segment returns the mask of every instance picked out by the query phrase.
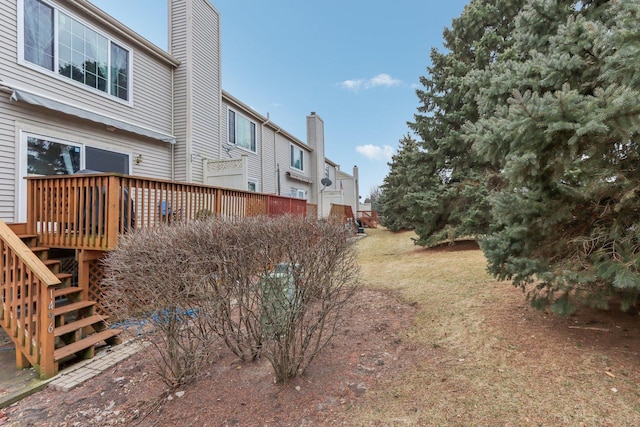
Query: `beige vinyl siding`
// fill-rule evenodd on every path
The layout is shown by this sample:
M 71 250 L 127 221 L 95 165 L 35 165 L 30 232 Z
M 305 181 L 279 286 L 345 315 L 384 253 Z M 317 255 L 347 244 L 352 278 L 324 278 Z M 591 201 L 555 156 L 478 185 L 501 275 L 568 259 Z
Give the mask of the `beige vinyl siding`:
M 311 148 L 287 132 L 240 101 L 225 93 L 223 97 L 222 109 L 223 113 L 221 120 L 222 128 L 222 139 L 221 144 L 226 144 L 228 139 L 228 108 L 255 123 L 257 128 L 257 154 L 237 147 L 229 153 L 233 159 L 246 154 L 249 160 L 248 169 L 249 179 L 255 179 L 259 177 L 259 191 L 266 193 L 278 194 L 278 165 L 280 170 L 280 195 L 290 196 L 292 188 L 310 191 L 311 185 L 303 182 L 290 180 L 286 175 L 287 171 L 312 179 L 311 170 Z M 304 151 L 304 171 L 295 170 L 290 167 L 290 147 L 292 143 Z M 227 157 L 226 153 L 222 150 L 222 156 Z
M 220 128 L 221 98 L 220 75 L 221 70 L 220 55 L 220 16 L 207 0 L 193 0 L 191 45 L 189 63 L 191 78 L 191 99 L 192 151 L 193 159 L 186 159 L 190 162 L 192 171 L 191 182 L 203 183 L 202 158 L 218 158 Z
M 248 160 L 248 178 L 260 184 L 256 190 L 261 191 L 261 176 L 262 166 L 261 157 L 257 154 L 245 151 L 242 154 L 247 156 Z M 256 132 L 259 133 L 259 131 Z
M 309 203 L 320 203 L 320 195 L 319 191 L 321 187 L 320 179 L 324 174 L 324 167 L 326 160 L 324 138 L 324 122 L 317 114 L 312 113 L 306 117 L 307 137 L 307 144 L 314 150 L 309 157 L 309 170 L 305 172 L 310 174 L 315 180 L 314 190 L 309 199 Z
M 0 55 L 0 75 L 6 75 L 9 70 L 8 64 L 11 62 L 16 62 L 17 54 L 17 33 L 12 30 L 16 28 L 16 11 L 17 6 L 16 1 L 10 1 L 2 0 L 0 3 L 0 38 L 1 42 Z
M 327 189 L 334 190 L 338 190 L 339 188 L 339 183 L 337 177 L 337 171 L 335 166 L 331 165 L 329 165 L 329 178 L 332 182 L 332 185 L 327 187 Z M 322 184 L 320 184 L 320 188 L 322 188 Z
M 187 181 L 187 166 L 186 162 L 188 137 L 188 104 L 188 67 L 187 56 L 189 32 L 188 20 L 187 16 L 190 5 L 190 1 L 176 1 L 170 0 L 169 6 L 170 20 L 169 49 L 171 54 L 182 62 L 174 72 L 174 88 L 173 92 L 174 104 L 174 135 L 176 139 L 176 144 L 174 152 L 174 159 L 175 179 L 182 181 Z
M 297 175 L 301 175 L 311 179 L 309 163 L 311 159 L 309 150 L 307 146 L 296 143 L 291 139 L 279 133 L 276 136 L 276 160 L 280 167 L 281 195 L 290 196 L 293 188 L 306 191 L 306 200 L 311 200 L 310 195 L 311 185 L 307 183 L 301 182 L 287 177 L 287 171 Z M 303 171 L 291 168 L 290 163 L 290 148 L 292 144 L 301 149 L 302 149 L 304 158 L 303 163 Z
M 6 114 L 0 114 L 0 219 L 7 221 L 13 221 L 14 213 L 14 204 L 16 180 L 15 153 L 15 139 L 14 122 Z M 6 111 L 5 104 L 9 101 L 0 101 L 0 111 Z M 4 94 L 0 91 L 0 97 Z
M 176 152 L 176 179 L 203 183 L 202 160 L 207 159 L 215 159 L 219 157 L 221 100 L 220 73 L 220 16 L 207 0 L 190 0 L 180 1 L 170 0 L 171 14 L 170 53 L 182 62 L 175 72 L 174 87 L 175 108 L 174 119 L 174 133 L 177 139 Z
M 260 171 L 261 183 L 261 192 L 273 194 L 277 193 L 277 185 L 276 176 L 274 172 L 276 169 L 276 162 L 274 146 L 275 136 L 275 131 L 271 128 L 267 126 L 258 126 L 261 130 L 260 147 L 261 160 L 263 169 Z
M 124 103 L 109 95 L 93 91 L 81 84 L 76 84 L 71 80 L 31 65 L 18 64 L 17 27 L 22 24 L 17 22 L 17 1 L 10 2 L 3 0 L 0 4 L 2 50 L 0 48 L 0 78 L 29 89 L 42 95 L 139 125 L 164 133 L 171 133 L 171 65 L 163 63 L 147 54 L 141 49 L 131 49 L 132 41 L 119 39 L 110 34 L 86 17 L 70 9 L 65 9 L 86 24 L 104 34 L 115 42 L 130 49 L 130 59 L 133 64 L 133 88 L 131 92 L 133 106 Z
M 141 125 L 171 135 L 173 131 L 172 120 L 172 76 L 173 66 L 159 63 L 148 56 L 139 54 L 140 51 L 135 51 L 134 60 L 133 86 L 134 106 L 128 117 Z
M 222 115 L 220 118 L 220 123 L 222 134 L 220 142 L 216 144 L 220 153 L 221 159 L 247 157 L 247 173 L 249 179 L 257 183 L 257 191 L 262 192 L 270 192 L 264 187 L 263 178 L 263 156 L 265 151 L 262 145 L 262 130 L 261 122 L 257 120 L 245 111 L 233 105 L 223 102 L 222 105 Z M 228 123 L 228 111 L 230 109 L 240 116 L 242 116 L 256 125 L 256 152 L 251 151 L 237 146 L 232 149 L 229 154 L 219 146 L 228 144 L 228 134 L 229 130 Z M 269 130 L 265 130 L 265 134 L 271 133 Z M 233 145 L 228 146 L 233 148 Z
M 163 179 L 170 179 L 171 148 L 169 144 L 148 139 L 117 130 L 112 133 L 101 126 L 95 126 L 93 123 L 22 103 L 12 102 L 2 96 L 0 100 L 0 169 L 0 218 L 10 223 L 16 220 L 15 214 L 18 203 L 24 203 L 20 198 L 25 196 L 17 193 L 19 166 L 16 153 L 24 148 L 20 139 L 20 132 L 48 137 L 129 155 L 131 160 L 130 174 Z M 138 155 L 142 155 L 143 162 L 137 165 L 134 160 Z
M 284 196 L 290 196 L 292 186 L 291 181 L 287 179 L 286 172 L 290 170 L 290 141 L 277 132 L 275 135 L 275 151 L 274 155 L 276 164 L 276 171 L 275 169 L 273 175 L 277 180 L 278 176 L 277 168 L 279 164 L 280 194 Z

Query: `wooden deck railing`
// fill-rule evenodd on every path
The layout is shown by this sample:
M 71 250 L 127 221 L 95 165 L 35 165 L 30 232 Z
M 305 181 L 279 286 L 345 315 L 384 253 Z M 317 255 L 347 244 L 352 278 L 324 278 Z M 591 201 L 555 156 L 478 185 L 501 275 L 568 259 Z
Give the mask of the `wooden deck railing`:
M 118 235 L 133 229 L 158 226 L 158 225 L 204 218 L 208 216 L 236 217 L 287 214 L 306 215 L 306 200 L 208 186 L 199 184 L 185 183 L 116 174 L 79 174 L 28 178 L 27 192 L 28 232 L 38 234 L 40 244 L 50 247 L 72 248 L 96 250 L 109 250 L 117 246 Z
M 377 211 L 357 211 L 357 218 L 361 223 L 361 224 L 370 228 L 377 228 L 378 222 L 378 215 Z
M 61 282 L 46 266 L 4 222 L 0 220 L 0 324 L 13 341 L 17 349 L 16 354 L 17 368 L 40 365 L 40 374 L 48 377 L 55 374 L 53 355 L 54 349 L 54 314 L 53 316 L 54 300 L 53 288 Z M 51 357 L 40 357 L 46 355 Z

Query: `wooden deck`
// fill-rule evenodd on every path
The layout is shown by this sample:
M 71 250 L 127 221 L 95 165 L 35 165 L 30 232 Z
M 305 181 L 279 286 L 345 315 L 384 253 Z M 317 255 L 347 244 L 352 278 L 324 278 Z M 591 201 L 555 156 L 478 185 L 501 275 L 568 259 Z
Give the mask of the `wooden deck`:
M 78 249 L 109 250 L 117 246 L 118 236 L 134 229 L 150 227 L 178 222 L 186 222 L 211 216 L 238 217 L 287 214 L 306 215 L 308 206 L 305 200 L 266 194 L 220 188 L 205 185 L 176 182 L 115 174 L 86 174 L 49 177 L 28 177 L 28 207 L 27 232 L 38 235 L 40 244 L 49 247 Z
M 0 324 L 16 345 L 16 368 L 36 367 L 42 378 L 49 378 L 58 372 L 59 363 L 70 357 L 92 358 L 95 344 L 102 342 L 116 344 L 119 331 L 110 328 L 104 321 L 109 314 L 101 304 L 101 287 L 102 269 L 100 260 L 106 252 L 115 248 L 121 235 L 136 229 L 193 221 L 210 217 L 236 217 L 291 214 L 307 215 L 306 200 L 201 185 L 114 174 L 86 174 L 27 178 L 27 224 L 6 224 L 0 220 Z M 73 250 L 77 271 L 73 274 L 61 270 L 61 261 L 49 257 L 53 250 Z M 71 280 L 77 276 L 77 284 Z

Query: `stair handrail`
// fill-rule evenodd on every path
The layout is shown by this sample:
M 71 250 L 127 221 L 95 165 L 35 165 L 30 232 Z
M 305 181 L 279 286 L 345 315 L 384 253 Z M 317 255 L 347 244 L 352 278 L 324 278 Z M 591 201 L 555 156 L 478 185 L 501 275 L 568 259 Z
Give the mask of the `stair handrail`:
M 0 220 L 0 297 L 0 323 L 16 346 L 16 359 L 18 368 L 25 368 L 30 365 L 39 366 L 40 375 L 45 378 L 56 374 L 53 358 L 54 348 L 54 311 L 55 301 L 52 287 L 61 282 L 54 274 L 13 231 L 4 221 Z

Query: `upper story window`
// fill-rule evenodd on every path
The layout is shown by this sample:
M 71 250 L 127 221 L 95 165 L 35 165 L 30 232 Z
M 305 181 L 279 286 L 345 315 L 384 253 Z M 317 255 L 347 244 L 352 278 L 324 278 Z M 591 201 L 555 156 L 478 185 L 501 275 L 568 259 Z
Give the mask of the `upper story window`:
M 41 0 L 23 0 L 22 61 L 38 66 L 98 91 L 109 94 L 124 101 L 130 101 L 131 52 L 83 23 L 62 10 L 57 9 Z
M 325 164 L 324 171 L 324 177 L 326 178 L 330 178 L 330 166 L 327 164 Z
M 295 169 L 302 171 L 304 170 L 303 154 L 303 150 L 298 147 L 291 145 L 290 152 L 291 153 L 290 166 Z
M 250 151 L 256 152 L 256 124 L 253 122 L 231 110 L 228 110 L 228 142 L 235 145 Z

